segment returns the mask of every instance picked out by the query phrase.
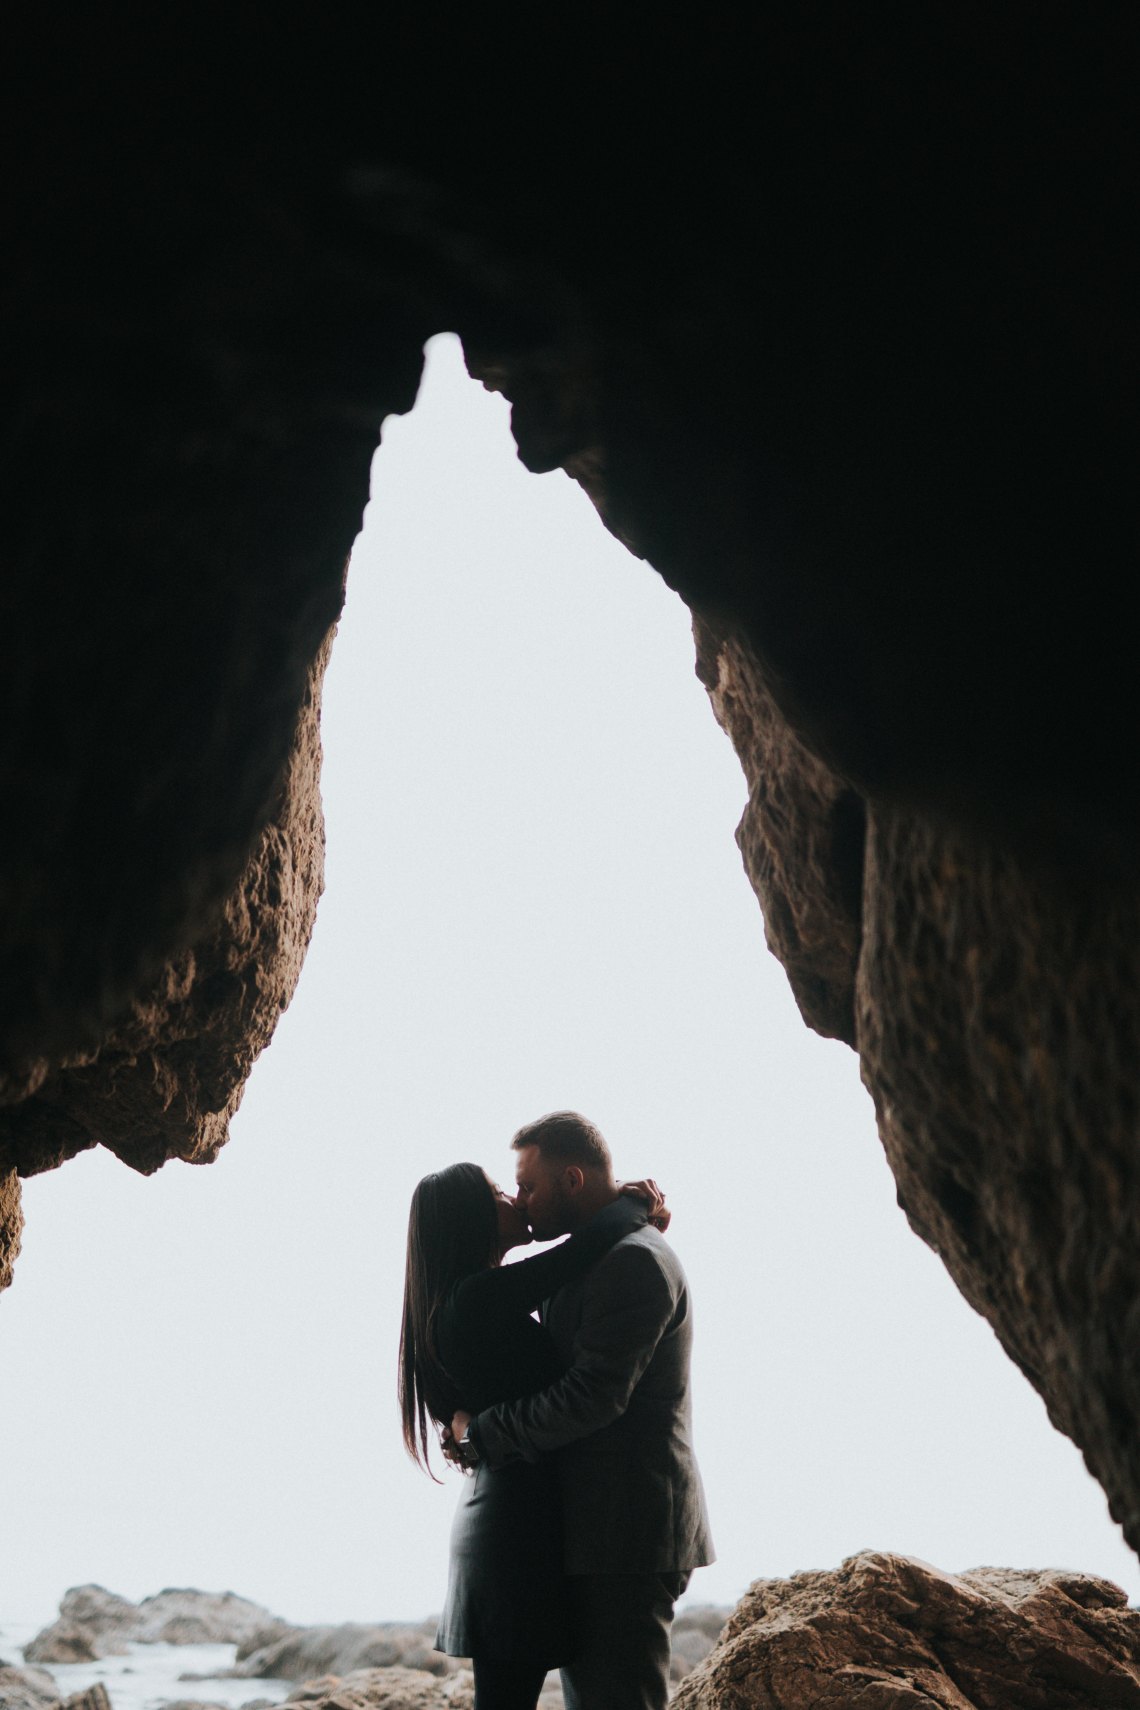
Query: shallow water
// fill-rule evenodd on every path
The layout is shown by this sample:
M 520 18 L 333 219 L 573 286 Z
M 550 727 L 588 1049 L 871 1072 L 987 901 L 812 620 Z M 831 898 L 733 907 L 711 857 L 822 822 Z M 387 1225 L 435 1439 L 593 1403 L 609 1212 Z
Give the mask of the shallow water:
M 236 1651 L 235 1645 L 203 1645 L 131 1644 L 124 1655 L 103 1658 L 89 1663 L 45 1666 L 65 1696 L 83 1690 L 100 1680 L 106 1685 L 114 1710 L 155 1710 L 172 1700 L 187 1699 L 224 1705 L 234 1710 L 255 1699 L 284 1700 L 293 1684 L 287 1681 L 252 1679 L 230 1680 L 216 1678 L 216 1671 L 232 1667 Z M 0 1620 L 0 1660 L 23 1667 L 22 1648 L 39 1629 L 39 1625 Z M 211 1678 L 195 1681 L 179 1680 L 183 1673 L 203 1674 Z

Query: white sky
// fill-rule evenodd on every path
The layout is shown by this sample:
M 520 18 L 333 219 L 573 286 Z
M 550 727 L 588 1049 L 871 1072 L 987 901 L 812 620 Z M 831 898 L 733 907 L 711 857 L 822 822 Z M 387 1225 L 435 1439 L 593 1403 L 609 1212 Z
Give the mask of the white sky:
M 0 1311 L 2 1518 L 0 1619 L 48 1620 L 67 1585 L 93 1579 L 134 1598 L 173 1583 L 235 1589 L 298 1621 L 422 1617 L 440 1606 L 455 1481 L 433 1487 L 403 1456 L 393 1395 L 406 1207 L 424 1171 L 470 1157 L 510 1180 L 509 1134 L 545 1109 L 573 1105 L 602 1124 L 622 1175 L 655 1174 L 668 1191 L 696 1305 L 695 1426 L 721 1560 L 694 1578 L 693 1600 L 730 1602 L 753 1577 L 830 1566 L 863 1546 L 910 1552 L 951 1570 L 987 1563 L 1095 1570 L 1140 1596 L 1140 1576 L 1079 1457 L 899 1213 L 853 1053 L 806 1030 L 773 958 L 732 837 L 745 797 L 740 768 L 695 678 L 687 612 L 659 578 L 608 537 L 587 500 L 564 475 L 529 476 L 515 458 L 506 405 L 467 379 L 456 339 L 435 339 L 415 414 L 387 420 L 325 695 L 327 889 L 300 990 L 254 1074 L 228 1149 L 206 1170 L 174 1164 L 146 1182 L 100 1150 L 26 1184 L 26 1247 Z

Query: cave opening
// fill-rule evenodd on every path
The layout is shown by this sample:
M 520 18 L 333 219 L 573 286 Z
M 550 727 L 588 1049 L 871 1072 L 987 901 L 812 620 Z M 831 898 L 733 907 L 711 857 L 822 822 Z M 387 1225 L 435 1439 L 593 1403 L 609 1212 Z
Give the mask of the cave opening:
M 100 1152 L 26 1184 L 29 1228 L 16 1288 L 4 1303 L 6 1364 L 28 1406 L 5 1429 L 18 1464 L 43 1468 L 17 1496 L 10 1516 L 33 1620 L 73 1579 L 96 1578 L 135 1597 L 168 1583 L 230 1584 L 295 1619 L 421 1617 L 437 1602 L 451 1506 L 402 1463 L 391 1396 L 403 1223 L 411 1183 L 426 1169 L 464 1155 L 506 1170 L 505 1137 L 519 1122 L 559 1103 L 585 1107 L 609 1134 L 623 1173 L 653 1172 L 669 1191 L 698 1309 L 697 1427 L 722 1560 L 694 1583 L 694 1597 L 729 1602 L 753 1575 L 829 1564 L 870 1542 L 961 1568 L 978 1560 L 1069 1560 L 1133 1586 L 1135 1570 L 1077 1456 L 899 1215 L 853 1054 L 806 1032 L 772 958 L 730 834 L 745 800 L 739 768 L 694 676 L 687 614 L 679 600 L 607 535 L 582 494 L 565 475 L 529 476 L 514 459 L 505 404 L 467 379 L 456 339 L 433 340 L 417 410 L 387 423 L 326 688 L 324 792 L 329 831 L 328 885 L 304 978 L 214 1168 L 136 1178 Z M 76 1396 L 87 1400 L 81 1450 L 74 1451 Z M 186 1446 L 172 1489 L 171 1449 Z

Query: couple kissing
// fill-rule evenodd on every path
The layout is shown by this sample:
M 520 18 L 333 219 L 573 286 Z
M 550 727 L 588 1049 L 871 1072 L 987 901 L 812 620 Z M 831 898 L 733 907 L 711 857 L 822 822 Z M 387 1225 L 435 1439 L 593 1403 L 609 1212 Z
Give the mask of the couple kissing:
M 438 1433 L 447 1457 L 469 1472 L 451 1534 L 448 1588 L 435 1648 L 473 1660 L 476 1710 L 534 1710 L 548 1670 L 560 1668 L 567 1710 L 659 1710 L 667 1703 L 672 1612 L 694 1569 L 714 1560 L 702 1486 L 692 1446 L 689 1374 L 693 1316 L 681 1263 L 662 1234 L 670 1218 L 655 1182 L 617 1183 L 608 1146 L 594 1123 L 571 1111 L 530 1122 L 513 1137 L 518 1193 L 512 1198 L 477 1165 L 462 1163 L 423 1178 L 414 1192 L 410 1214 L 398 1385 L 405 1441 L 411 1455 L 427 1469 L 430 1438 Z M 566 1242 L 508 1266 L 500 1262 L 513 1247 L 568 1234 Z

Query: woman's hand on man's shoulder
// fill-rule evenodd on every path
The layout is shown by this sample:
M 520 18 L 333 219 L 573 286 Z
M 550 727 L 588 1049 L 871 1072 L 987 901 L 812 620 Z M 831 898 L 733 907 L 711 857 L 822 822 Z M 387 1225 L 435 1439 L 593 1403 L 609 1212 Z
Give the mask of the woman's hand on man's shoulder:
M 647 1212 L 647 1219 L 650 1225 L 662 1232 L 668 1228 L 671 1220 L 671 1213 L 666 1204 L 664 1194 L 653 1179 L 649 1178 L 619 1183 L 619 1191 L 624 1195 L 638 1199 L 645 1203 Z

